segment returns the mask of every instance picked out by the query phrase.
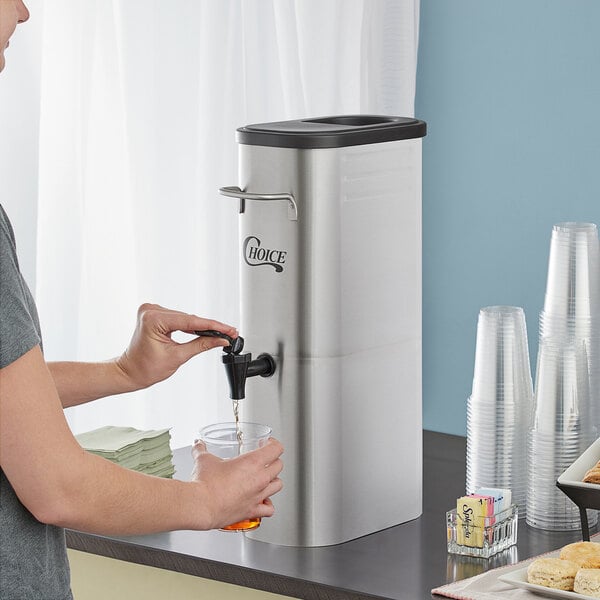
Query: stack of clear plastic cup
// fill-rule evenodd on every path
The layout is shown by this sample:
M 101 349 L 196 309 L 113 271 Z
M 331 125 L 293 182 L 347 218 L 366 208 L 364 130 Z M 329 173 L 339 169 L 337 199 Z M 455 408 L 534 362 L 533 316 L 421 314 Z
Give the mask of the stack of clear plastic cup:
M 600 419 L 600 244 L 596 225 L 589 223 L 561 223 L 554 226 L 551 241 L 545 301 L 539 324 L 539 344 L 536 376 L 534 417 L 528 443 L 528 476 L 527 523 L 538 528 L 556 530 L 571 530 L 580 528 L 579 510 L 555 485 L 558 476 L 571 465 L 596 438 Z M 588 516 L 591 525 L 596 523 L 598 515 L 594 512 Z
M 480 309 L 478 322 L 474 373 L 472 393 L 467 402 L 467 493 L 473 493 L 479 488 L 487 487 L 508 488 L 512 490 L 513 502 L 519 506 L 519 517 L 524 516 L 526 511 L 527 475 L 526 463 L 527 435 L 533 410 L 533 389 L 530 367 L 525 316 L 522 308 L 507 306 L 492 306 Z
M 547 285 L 544 308 L 540 316 L 540 343 L 566 344 L 584 342 L 588 357 L 592 411 L 591 418 L 596 429 L 600 430 L 600 247 L 597 225 L 591 223 L 580 223 L 572 222 L 556 224 L 553 229 L 550 250 Z

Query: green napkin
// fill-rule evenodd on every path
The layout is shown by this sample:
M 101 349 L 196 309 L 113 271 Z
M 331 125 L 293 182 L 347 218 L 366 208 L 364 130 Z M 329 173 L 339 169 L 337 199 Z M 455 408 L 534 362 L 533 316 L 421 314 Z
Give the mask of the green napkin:
M 83 433 L 76 436 L 81 446 L 85 448 L 107 453 L 116 452 L 120 452 L 129 447 L 139 443 L 149 441 L 149 447 L 156 445 L 160 445 L 160 439 L 156 444 L 151 441 L 165 436 L 170 441 L 170 436 L 169 429 L 153 430 L 139 430 L 129 427 L 104 426 L 98 429 Z
M 127 468 L 152 475 L 163 477 L 172 477 L 174 470 L 170 445 L 170 434 L 169 429 L 153 430 L 139 430 L 129 427 L 104 426 L 98 429 L 80 434 L 75 436 L 81 446 L 87 451 Z

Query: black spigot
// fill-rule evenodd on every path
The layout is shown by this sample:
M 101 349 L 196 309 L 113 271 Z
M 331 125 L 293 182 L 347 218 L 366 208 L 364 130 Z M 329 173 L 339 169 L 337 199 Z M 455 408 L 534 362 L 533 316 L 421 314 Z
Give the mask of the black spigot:
M 230 388 L 230 398 L 237 400 L 245 398 L 245 386 L 247 378 L 259 375 L 263 377 L 269 377 L 274 374 L 276 367 L 274 359 L 268 354 L 261 354 L 253 361 L 250 353 L 239 355 L 224 353 L 222 357 L 222 361 L 225 366 L 227 376 Z
M 213 337 L 221 337 L 229 341 L 229 346 L 223 347 L 223 352 L 222 361 L 225 366 L 226 373 L 230 388 L 230 396 L 233 400 L 237 400 L 245 398 L 245 386 L 247 378 L 255 376 L 269 377 L 274 374 L 276 367 L 275 361 L 271 355 L 264 353 L 253 360 L 251 353 L 241 354 L 244 344 L 244 339 L 240 336 L 234 339 L 220 332 L 212 330 L 206 331 L 195 331 L 195 335 Z

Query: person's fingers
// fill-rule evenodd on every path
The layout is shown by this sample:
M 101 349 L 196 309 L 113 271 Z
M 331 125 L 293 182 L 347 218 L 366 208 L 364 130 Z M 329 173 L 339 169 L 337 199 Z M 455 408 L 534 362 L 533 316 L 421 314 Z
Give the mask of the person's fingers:
M 138 309 L 138 319 L 163 333 L 167 334 L 176 331 L 180 331 L 190 333 L 197 330 L 216 330 L 232 337 L 237 337 L 238 333 L 236 328 L 216 320 L 201 317 L 180 311 L 165 308 L 158 304 L 144 303 Z
M 189 329 L 181 329 L 188 333 L 192 333 L 195 331 L 215 330 L 225 334 L 233 338 L 238 338 L 239 333 L 236 327 L 219 321 L 196 316 L 197 315 L 188 315 L 192 318 L 191 323 L 194 326 Z
M 229 345 L 229 341 L 227 339 L 219 337 L 198 337 L 187 342 L 184 342 L 180 345 L 183 347 L 187 346 L 195 349 L 197 348 L 201 350 L 198 351 L 208 350 L 219 346 L 223 347 Z
M 283 462 L 281 459 L 277 459 L 266 467 L 268 475 L 271 480 L 275 479 L 281 472 L 283 468 Z
M 236 458 L 236 460 L 247 462 L 248 466 L 245 468 L 250 472 L 255 472 L 259 478 L 257 481 L 262 481 L 261 485 L 265 486 L 279 474 L 283 467 L 283 463 L 279 458 L 283 452 L 283 447 L 276 439 L 270 438 L 265 446 L 242 455 Z
M 272 502 L 266 503 L 268 502 L 264 502 L 259 504 L 255 512 L 255 517 L 272 517 L 275 511 L 275 508 Z
M 177 347 L 173 350 L 176 352 L 180 362 L 182 363 L 203 352 L 213 349 L 230 345 L 224 338 L 217 338 L 199 337 L 199 338 L 186 342 L 177 344 Z
M 262 461 L 262 464 L 269 465 L 280 457 L 284 451 L 282 444 L 275 438 L 271 437 L 265 445 L 251 453 L 257 461 Z
M 157 304 L 151 303 L 144 303 L 138 307 L 138 316 L 140 316 L 145 313 L 149 311 L 156 310 L 156 311 L 161 310 L 166 310 L 161 306 Z
M 204 318 L 191 314 L 181 313 L 174 311 L 161 312 L 160 318 L 162 327 L 170 332 L 179 331 L 191 333 L 198 330 L 215 330 L 230 336 L 231 337 L 237 337 L 237 331 L 235 327 L 223 323 L 219 321 Z
M 206 337 L 202 336 L 193 339 L 186 342 L 176 343 L 176 350 L 182 363 L 203 352 L 217 348 L 223 348 L 229 345 L 228 339 L 217 337 Z M 237 337 L 238 333 L 235 328 L 215 321 L 201 320 L 205 323 L 201 325 L 193 325 L 192 330 L 188 329 L 193 322 L 187 320 L 185 324 L 178 320 L 174 320 L 169 317 L 167 321 L 169 330 L 168 335 L 173 331 L 179 330 L 189 333 L 193 331 L 211 329 L 220 331 L 231 338 Z M 194 318 L 193 315 L 187 315 Z
M 270 482 L 264 490 L 263 493 L 267 498 L 269 498 L 279 492 L 283 489 L 283 483 L 281 479 L 275 478 Z
M 195 440 L 192 449 L 192 453 L 194 458 L 197 458 L 198 455 L 202 453 L 206 453 L 207 451 L 206 446 L 203 441 L 199 440 Z

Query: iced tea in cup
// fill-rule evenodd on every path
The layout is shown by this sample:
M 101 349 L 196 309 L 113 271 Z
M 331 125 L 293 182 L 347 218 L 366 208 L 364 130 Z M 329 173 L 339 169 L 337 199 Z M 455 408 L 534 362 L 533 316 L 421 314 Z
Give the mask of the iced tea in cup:
M 245 422 L 229 422 L 210 425 L 200 430 L 198 438 L 205 444 L 207 451 L 216 456 L 225 459 L 233 458 L 241 454 L 260 448 L 266 444 L 272 433 L 271 428 L 265 425 Z M 261 519 L 258 517 L 234 523 L 223 528 L 222 531 L 247 531 L 255 529 L 260 526 Z

